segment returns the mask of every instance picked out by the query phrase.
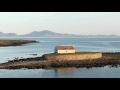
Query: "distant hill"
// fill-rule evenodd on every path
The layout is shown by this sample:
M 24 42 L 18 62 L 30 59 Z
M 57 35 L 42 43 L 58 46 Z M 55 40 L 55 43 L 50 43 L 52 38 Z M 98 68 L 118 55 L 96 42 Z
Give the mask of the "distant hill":
M 17 34 L 13 33 L 6 33 L 0 32 L 0 37 L 12 37 L 19 36 Z
M 0 36 L 3 36 L 5 34 L 1 32 L 0 31 Z
M 115 35 L 82 35 L 70 34 L 66 34 L 53 32 L 49 30 L 45 30 L 41 31 L 34 31 L 30 33 L 22 35 L 18 35 L 14 33 L 6 33 L 0 32 L 0 37 L 118 37 Z
M 48 30 L 45 30 L 41 31 L 34 31 L 28 34 L 22 35 L 21 36 L 34 37 L 79 37 L 79 35 L 70 34 L 66 34 L 56 33 Z

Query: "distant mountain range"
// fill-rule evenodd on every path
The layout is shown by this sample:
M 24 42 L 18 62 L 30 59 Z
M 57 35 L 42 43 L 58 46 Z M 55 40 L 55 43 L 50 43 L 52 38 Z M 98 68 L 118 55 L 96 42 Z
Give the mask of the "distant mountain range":
M 42 30 L 44 31 L 34 31 L 30 33 L 22 35 L 18 35 L 14 33 L 6 33 L 0 32 L 0 37 L 118 37 L 115 35 L 82 35 L 70 34 L 66 34 L 58 33 L 47 30 Z
M 13 33 L 6 33 L 0 32 L 0 37 L 12 37 L 19 36 L 17 34 Z

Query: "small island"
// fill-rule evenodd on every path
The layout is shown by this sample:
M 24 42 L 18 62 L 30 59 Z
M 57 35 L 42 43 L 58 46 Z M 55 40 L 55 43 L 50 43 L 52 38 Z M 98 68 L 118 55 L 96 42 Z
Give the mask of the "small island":
M 93 59 L 79 60 L 46 60 L 42 57 L 29 58 L 21 59 L 9 60 L 9 61 L 4 63 L 0 63 L 0 69 L 19 69 L 23 68 L 32 69 L 50 69 L 54 68 L 69 67 L 74 67 L 78 68 L 83 67 L 89 68 L 96 67 L 103 67 L 107 65 L 109 65 L 111 67 L 116 67 L 120 65 L 120 52 L 105 52 L 107 53 L 102 53 L 102 57 L 97 59 Z
M 115 66 L 119 66 L 120 64 L 120 52 L 105 52 L 107 53 L 99 52 L 75 52 L 74 48 L 73 46 L 67 47 L 65 45 L 63 49 L 63 47 L 58 49 L 58 48 L 56 49 L 55 47 L 55 51 L 54 53 L 44 54 L 42 56 L 38 57 L 31 58 L 19 59 L 17 58 L 13 60 L 9 60 L 9 61 L 4 63 L 0 63 L 0 69 L 19 69 L 23 68 L 34 69 L 42 69 L 40 68 L 45 69 L 57 68 L 66 67 L 74 67 L 78 68 L 83 67 L 89 68 L 96 67 L 103 67 L 107 65 L 109 65 L 111 67 Z
M 37 41 L 33 40 L 0 40 L 0 47 L 1 47 L 5 46 L 3 47 L 8 46 L 19 46 L 24 44 L 33 43 L 37 43 Z

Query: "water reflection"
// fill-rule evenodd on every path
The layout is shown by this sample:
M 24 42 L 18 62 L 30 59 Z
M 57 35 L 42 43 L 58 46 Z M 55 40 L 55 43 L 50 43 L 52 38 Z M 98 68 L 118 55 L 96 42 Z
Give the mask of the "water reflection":
M 71 68 L 58 68 L 54 69 L 55 71 L 55 77 L 58 78 L 72 78 L 74 73 L 75 68 L 73 67 L 69 67 Z
M 114 67 L 110 68 L 109 66 L 104 66 L 106 67 L 94 67 L 90 69 L 82 68 L 58 68 L 50 70 L 40 69 L 23 69 L 25 68 L 21 69 L 13 70 L 0 69 L 0 78 L 120 78 L 120 67 L 116 67 L 118 68 Z

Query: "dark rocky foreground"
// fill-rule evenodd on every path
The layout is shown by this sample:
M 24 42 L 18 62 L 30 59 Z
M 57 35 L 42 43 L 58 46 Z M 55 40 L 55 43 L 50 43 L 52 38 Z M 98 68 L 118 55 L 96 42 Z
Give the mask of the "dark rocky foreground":
M 101 53 L 103 54 L 102 58 L 91 60 L 78 60 L 64 61 L 66 60 L 62 61 L 51 60 L 53 61 L 45 60 L 44 61 L 42 57 L 30 58 L 25 59 L 13 60 L 9 61 L 5 63 L 1 63 L 0 65 L 0 69 L 18 69 L 22 68 L 35 69 L 40 69 L 38 68 L 47 69 L 52 68 L 67 67 L 77 67 L 75 68 L 84 67 L 88 68 L 95 67 L 103 67 L 107 65 L 111 66 L 109 67 L 114 67 L 114 66 L 116 67 L 120 65 L 120 52 L 109 52 L 105 53 Z

